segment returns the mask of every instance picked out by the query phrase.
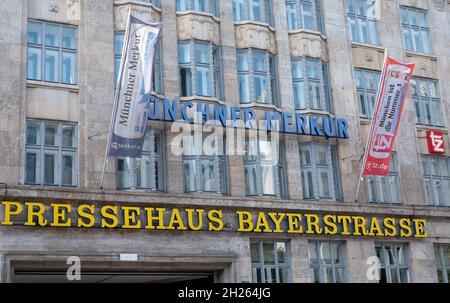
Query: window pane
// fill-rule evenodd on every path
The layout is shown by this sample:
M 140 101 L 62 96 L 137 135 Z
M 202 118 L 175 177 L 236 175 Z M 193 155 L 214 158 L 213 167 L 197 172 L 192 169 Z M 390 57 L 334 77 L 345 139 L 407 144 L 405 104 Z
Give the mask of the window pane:
M 46 123 L 45 126 L 45 145 L 51 146 L 55 146 L 57 145 L 56 141 L 57 131 L 58 126 L 55 124 L 50 124 Z
M 28 22 L 28 43 L 33 44 L 42 44 L 42 27 L 43 29 L 42 23 L 32 22 Z
M 263 248 L 264 264 L 267 265 L 274 265 L 275 263 L 275 258 L 274 243 L 272 242 L 266 242 L 268 243 L 263 243 Z
M 74 84 L 77 82 L 76 79 L 76 55 L 75 53 L 71 53 L 63 52 L 62 71 L 62 82 L 65 83 L 70 84 Z
M 76 147 L 76 139 L 75 126 L 65 125 L 63 125 L 62 128 L 62 136 L 63 134 L 62 141 L 62 145 L 65 147 Z
M 184 43 L 178 45 L 178 51 L 179 63 L 187 63 L 191 62 L 190 48 L 190 44 L 186 44 Z
M 59 53 L 58 51 L 48 50 L 49 49 L 45 50 L 45 81 L 53 82 L 57 82 L 59 81 L 59 77 L 58 73 L 59 69 Z
M 251 258 L 251 262 L 254 263 L 260 263 L 260 257 L 259 242 L 251 242 L 250 246 Z
M 35 184 L 39 183 L 39 173 L 40 175 L 39 168 L 39 162 L 38 153 L 27 152 L 26 157 L 26 173 L 25 182 L 29 184 Z
M 246 188 L 246 193 L 248 196 L 252 196 L 257 195 L 257 182 L 256 165 L 246 165 L 245 168 Z
M 45 44 L 46 46 L 55 47 L 59 47 L 60 27 L 61 26 L 56 25 L 46 24 L 45 27 Z
M 240 102 L 243 103 L 248 103 L 252 100 L 250 100 L 249 83 L 249 75 L 239 75 L 239 90 Z
M 184 160 L 184 175 L 185 191 L 188 192 L 192 192 L 196 191 L 195 176 L 195 160 Z
M 321 263 L 327 265 L 331 264 L 330 245 L 330 244 L 326 242 L 322 242 L 321 244 L 320 242 L 319 249 L 320 259 Z
M 115 55 L 117 55 L 121 56 L 122 54 L 123 47 L 124 41 L 124 33 L 122 32 L 116 32 L 115 35 Z
M 270 165 L 262 165 L 261 168 L 262 172 L 263 192 L 264 195 L 274 195 L 276 194 L 275 187 L 275 185 L 274 166 Z
M 211 78 L 210 75 L 210 71 L 208 67 L 197 67 L 196 79 L 197 83 L 197 91 L 198 95 L 203 96 L 211 96 L 211 86 L 210 82 Z
M 262 103 L 267 103 L 268 101 L 267 86 L 266 88 L 267 83 L 266 80 L 267 80 L 265 75 L 263 76 L 259 75 L 255 75 L 254 80 L 254 84 L 255 86 L 254 91 L 256 99 L 257 102 Z
M 276 244 L 278 256 L 278 263 L 285 263 L 286 261 L 286 244 L 283 242 L 277 242 Z
M 297 14 L 296 10 L 295 3 L 288 3 L 286 4 L 287 16 L 288 30 L 293 30 L 298 28 L 297 18 Z
M 196 45 L 195 43 L 195 54 L 196 62 L 199 63 L 209 64 L 211 60 L 210 59 L 210 50 L 209 46 L 210 45 L 197 43 Z
M 37 122 L 27 122 L 27 132 L 26 143 L 29 144 L 37 145 L 41 144 L 41 131 L 40 133 L 41 127 L 41 123 Z
M 214 160 L 202 160 L 202 169 L 203 187 L 203 191 L 207 192 L 211 192 L 216 190 L 214 184 L 215 180 L 214 169 Z
M 260 1 L 262 0 L 249 0 L 250 2 L 250 19 L 256 21 L 262 21 L 261 18 L 261 5 Z
M 76 28 L 71 27 L 67 27 L 63 26 L 62 29 L 62 47 L 68 49 L 77 49 L 77 32 Z
M 62 184 L 65 185 L 72 185 L 74 184 L 73 175 L 75 164 L 75 157 L 72 155 L 63 155 L 62 162 Z
M 192 83 L 191 70 L 187 68 L 180 68 L 181 91 L 181 96 L 185 97 L 187 96 L 191 96 L 192 94 Z
M 56 158 L 54 154 L 45 154 L 44 171 L 44 183 L 50 185 L 54 185 L 56 182 L 55 176 L 56 176 L 55 172 L 56 168 Z
M 29 47 L 28 50 L 28 58 L 27 75 L 28 79 L 35 80 L 42 80 L 42 71 L 41 67 L 42 63 L 42 53 L 41 49 Z
M 264 72 L 267 70 L 266 67 L 266 54 L 257 52 L 253 54 L 253 56 L 254 70 L 258 72 Z

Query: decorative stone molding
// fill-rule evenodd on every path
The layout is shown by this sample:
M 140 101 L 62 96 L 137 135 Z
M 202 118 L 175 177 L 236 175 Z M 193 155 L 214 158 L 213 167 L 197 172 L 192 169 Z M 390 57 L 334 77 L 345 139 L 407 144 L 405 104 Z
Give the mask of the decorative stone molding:
M 277 50 L 275 40 L 275 30 L 268 25 L 260 24 L 252 22 L 246 22 L 242 23 L 235 23 L 236 47 L 239 48 L 256 48 L 260 49 L 267 50 L 273 54 L 277 54 Z
M 406 60 L 404 61 L 411 62 L 416 62 L 416 67 L 413 72 L 413 76 L 415 76 L 435 79 L 438 72 L 437 58 L 433 56 L 426 55 L 409 52 L 406 52 Z
M 220 44 L 219 19 L 215 18 L 211 14 L 189 11 L 187 12 L 181 12 L 177 13 L 177 29 L 178 40 L 187 40 L 194 39 L 213 42 L 215 44 Z
M 308 57 L 319 58 L 324 61 L 328 61 L 327 51 L 326 40 L 325 36 L 318 32 L 302 30 L 288 32 L 289 33 L 290 53 L 292 57 Z
M 361 44 L 352 43 L 352 47 L 354 66 L 358 68 L 362 68 L 376 70 L 382 70 L 383 65 L 384 61 L 384 49 L 376 46 Z
M 139 18 L 146 22 L 150 23 L 155 22 L 160 22 L 160 10 L 156 9 L 153 5 L 146 5 L 130 4 L 126 4 L 116 5 L 114 7 L 114 26 L 115 30 L 126 30 L 127 23 L 129 11 L 131 6 L 134 15 Z M 122 2 L 127 2 L 126 0 Z

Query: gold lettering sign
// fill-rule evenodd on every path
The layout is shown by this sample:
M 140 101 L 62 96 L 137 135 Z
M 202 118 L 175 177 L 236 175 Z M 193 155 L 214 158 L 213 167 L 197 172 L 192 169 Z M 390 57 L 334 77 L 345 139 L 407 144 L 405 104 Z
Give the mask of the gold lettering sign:
M 80 228 L 127 229 L 183 231 L 209 231 L 213 232 L 230 231 L 245 233 L 300 234 L 315 235 L 371 237 L 383 237 L 424 238 L 428 236 L 425 219 L 398 217 L 382 217 L 384 218 L 330 214 L 267 212 L 238 211 L 225 214 L 222 210 L 164 208 L 106 205 L 55 203 L 46 204 L 35 202 L 5 202 L 1 202 L 0 225 L 7 226 L 51 227 L 64 228 Z

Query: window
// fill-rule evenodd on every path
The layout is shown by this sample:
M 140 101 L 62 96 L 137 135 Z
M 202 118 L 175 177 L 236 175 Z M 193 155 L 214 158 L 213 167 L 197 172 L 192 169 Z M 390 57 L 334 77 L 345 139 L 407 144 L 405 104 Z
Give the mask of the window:
M 284 158 L 284 153 L 282 141 L 276 141 L 269 138 L 246 138 L 245 147 L 244 166 L 246 185 L 246 192 L 247 196 L 261 196 L 265 195 L 270 196 L 287 197 L 286 180 Z
M 401 7 L 400 9 L 403 32 L 403 37 L 406 50 L 424 53 L 431 53 L 432 51 L 430 32 L 427 19 L 427 12 L 422 10 L 413 8 Z
M 68 84 L 72 85 L 77 84 L 77 28 L 73 26 L 63 25 L 52 23 L 30 20 L 28 23 L 28 54 L 27 77 L 30 80 Z
M 435 248 L 436 262 L 437 266 L 438 280 L 439 283 L 450 283 L 450 245 L 448 244 L 444 244 L 440 245 L 436 245 Z
M 67 186 L 69 187 L 77 185 L 77 126 L 74 124 L 49 121 L 27 120 L 26 138 L 25 183 L 33 185 L 62 186 Z
M 409 256 L 408 255 L 408 249 L 407 245 L 401 244 L 377 244 L 375 248 L 376 248 L 376 252 L 381 264 L 380 269 L 380 283 L 410 283 L 410 271 L 408 263 Z
M 162 57 L 161 52 L 161 40 L 158 40 L 156 45 L 154 61 L 153 66 L 153 73 L 152 86 L 154 92 L 163 95 L 163 76 L 161 58 Z M 125 32 L 121 31 L 115 31 L 115 71 L 116 79 L 118 79 L 120 67 L 122 56 L 122 52 L 124 40 Z
M 344 245 L 340 242 L 327 242 L 311 241 L 309 244 L 309 256 L 312 279 L 315 283 L 346 283 L 346 274 L 344 260 Z
M 307 58 L 297 58 L 292 60 L 292 72 L 294 96 L 295 105 L 297 110 L 311 109 L 316 110 L 321 110 L 331 112 L 331 97 L 329 85 L 328 71 L 327 64 L 317 59 Z
M 442 112 L 440 95 L 439 90 L 438 81 L 436 80 L 415 77 L 411 79 L 410 85 L 410 89 L 413 99 L 416 118 L 416 124 L 438 126 L 444 126 L 443 116 Z
M 427 198 L 429 205 L 438 206 L 450 206 L 450 163 L 449 158 L 445 157 L 440 157 L 422 156 L 422 160 L 424 175 L 424 179 Z
M 280 241 L 259 241 L 251 241 L 250 248 L 251 252 L 252 272 L 252 277 L 253 283 L 288 283 L 291 281 L 290 262 L 290 255 L 288 250 L 289 246 L 288 243 Z
M 237 50 L 237 60 L 240 103 L 249 103 L 254 102 L 268 104 L 279 105 L 278 88 L 276 69 L 276 58 L 268 52 L 254 49 Z
M 367 176 L 365 180 L 367 185 L 368 194 L 368 198 L 369 202 L 382 203 L 397 204 L 401 204 L 400 183 L 397 158 L 396 153 L 393 153 L 391 159 L 390 167 L 388 176 Z
M 176 7 L 177 11 L 182 11 L 191 10 L 196 11 L 207 12 L 212 14 L 215 16 L 219 16 L 219 13 L 218 0 L 176 0 Z
M 318 31 L 323 32 L 323 26 L 321 0 L 286 0 L 287 22 L 289 30 L 305 29 Z
M 380 82 L 381 72 L 364 69 L 355 69 L 355 73 L 357 92 L 359 104 L 360 116 L 364 118 L 372 119 L 373 113 L 375 107 L 378 90 L 379 82 Z
M 303 195 L 305 199 L 329 199 L 338 200 L 339 198 L 338 174 L 337 161 L 337 155 L 335 147 L 327 144 L 317 143 L 300 143 L 300 157 Z
M 377 20 L 367 15 L 370 7 L 367 0 L 347 0 L 347 11 L 348 19 L 352 41 L 357 42 L 372 44 L 376 45 L 379 44 L 378 31 L 378 24 Z
M 220 48 L 208 42 L 186 41 L 178 42 L 179 69 L 180 71 L 181 97 L 195 96 L 214 97 L 223 100 L 223 84 L 222 65 L 221 52 Z
M 183 139 L 183 163 L 184 189 L 186 193 L 203 192 L 216 193 L 225 195 L 228 193 L 227 174 L 227 166 L 225 154 L 225 146 L 223 138 L 217 137 L 213 138 L 214 134 L 202 132 L 202 135 L 197 135 L 185 136 Z M 207 151 L 203 149 L 203 143 L 208 137 L 208 140 L 213 139 L 215 150 Z
M 149 128 L 147 131 L 143 147 L 142 156 L 141 158 L 119 158 L 117 170 L 118 174 L 117 181 L 117 189 L 146 189 L 156 191 L 165 191 L 165 177 L 164 139 L 163 132 L 153 128 Z
M 266 23 L 270 25 L 274 24 L 273 23 L 272 16 L 272 5 L 271 0 L 233 0 L 233 8 L 234 20 L 237 21 L 249 20 L 254 21 Z

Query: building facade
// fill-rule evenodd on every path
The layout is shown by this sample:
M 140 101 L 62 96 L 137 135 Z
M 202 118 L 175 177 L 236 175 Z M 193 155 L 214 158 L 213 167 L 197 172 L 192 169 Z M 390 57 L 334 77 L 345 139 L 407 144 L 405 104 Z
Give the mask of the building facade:
M 65 281 L 70 257 L 81 259 L 82 281 L 180 281 L 198 278 L 218 282 L 374 282 L 367 274 L 373 255 L 380 260 L 382 282 L 450 282 L 450 154 L 449 147 L 450 51 L 450 2 L 446 0 L 392 0 L 380 1 L 344 0 L 95 0 L 0 0 L 1 23 L 0 32 L 0 137 L 0 282 Z M 256 154 L 210 156 L 194 150 L 200 145 L 193 136 L 186 154 L 178 155 L 171 151 L 176 134 L 167 122 L 152 122 L 147 133 L 142 159 L 108 159 L 104 188 L 99 188 L 125 28 L 129 10 L 147 22 L 161 22 L 164 26 L 154 66 L 154 98 L 192 102 L 347 119 L 349 140 L 282 134 L 276 161 L 273 148 L 262 139 L 244 146 L 256 149 Z M 389 176 L 365 178 L 355 203 L 356 189 L 386 48 L 396 60 L 416 63 L 392 159 Z M 273 227 L 245 232 L 234 216 L 242 212 L 274 214 L 307 214 L 369 218 L 404 218 L 404 226 L 416 220 L 426 220 L 426 237 L 414 237 L 407 227 L 400 234 L 321 232 L 322 224 L 310 232 L 291 232 Z M 194 212 L 209 219 L 209 229 L 195 228 L 188 216 Z M 175 229 L 151 226 L 152 219 L 162 225 L 180 221 Z M 123 227 L 139 218 L 147 225 L 140 228 Z M 180 210 L 179 217 L 171 213 L 158 213 L 158 209 Z

